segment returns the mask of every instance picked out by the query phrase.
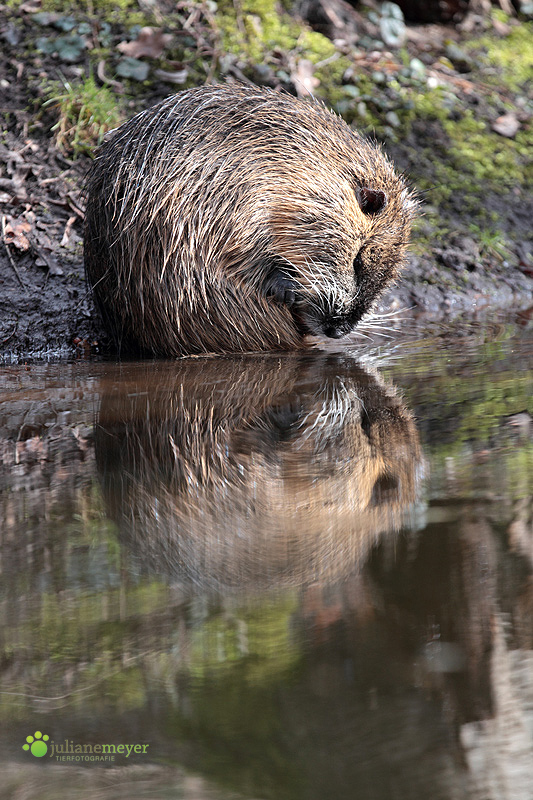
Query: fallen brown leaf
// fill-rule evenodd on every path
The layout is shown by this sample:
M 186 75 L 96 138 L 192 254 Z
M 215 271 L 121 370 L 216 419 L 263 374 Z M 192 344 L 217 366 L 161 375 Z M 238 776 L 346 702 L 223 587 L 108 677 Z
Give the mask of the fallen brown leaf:
M 4 230 L 4 240 L 7 245 L 11 245 L 21 251 L 27 251 L 30 247 L 30 243 L 26 235 L 31 231 L 31 227 L 30 223 L 23 219 L 18 221 L 6 222 Z
M 161 29 L 154 29 L 150 27 L 145 27 L 140 30 L 138 38 L 134 41 L 128 42 L 125 41 L 118 44 L 117 49 L 124 54 L 129 57 L 138 59 L 143 56 L 154 58 L 159 58 L 165 50 L 169 47 L 172 40 L 172 35 L 163 33 Z
M 6 178 L 0 178 L 0 191 L 8 193 L 5 200 L 1 202 L 9 203 L 15 198 L 19 201 L 24 201 L 27 197 L 27 193 L 24 186 L 12 179 Z
M 304 59 L 299 59 L 291 72 L 291 79 L 295 87 L 299 97 L 309 96 L 313 96 L 315 89 L 320 85 L 320 81 L 314 75 L 314 65 L 310 60 Z
M 41 10 L 41 4 L 40 0 L 34 0 L 34 2 L 30 2 L 24 3 L 19 6 L 19 12 L 34 14 Z

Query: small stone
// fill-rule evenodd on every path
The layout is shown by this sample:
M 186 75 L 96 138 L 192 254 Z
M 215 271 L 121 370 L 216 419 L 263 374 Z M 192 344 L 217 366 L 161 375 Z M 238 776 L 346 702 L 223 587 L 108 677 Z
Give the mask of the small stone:
M 397 114 L 393 111 L 389 111 L 385 116 L 385 118 L 388 123 L 391 127 L 396 128 L 400 126 L 400 120 Z
M 410 67 L 411 76 L 415 79 L 421 80 L 422 81 L 426 79 L 426 67 L 422 61 L 417 58 L 411 59 L 409 67 Z
M 467 52 L 454 43 L 449 43 L 446 48 L 446 56 L 452 63 L 457 70 L 462 73 L 470 72 L 473 66 L 473 60 Z
M 507 138 L 513 138 L 516 134 L 520 127 L 520 124 L 515 114 L 511 112 L 498 117 L 491 126 L 496 133 Z

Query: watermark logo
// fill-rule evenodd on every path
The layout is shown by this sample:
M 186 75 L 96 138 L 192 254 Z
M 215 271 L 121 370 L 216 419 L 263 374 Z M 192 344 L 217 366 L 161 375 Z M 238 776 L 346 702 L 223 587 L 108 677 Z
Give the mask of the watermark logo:
M 55 761 L 68 762 L 114 762 L 117 757 L 127 759 L 131 756 L 138 756 L 147 755 L 149 743 L 78 743 L 74 740 L 66 739 L 60 742 L 55 741 L 40 731 L 35 731 L 35 734 L 26 736 L 26 743 L 22 745 L 22 749 L 30 752 L 35 757 L 40 758 L 46 755 Z
M 48 745 L 45 743 L 49 740 L 49 736 L 38 731 L 35 731 L 35 734 L 26 736 L 26 742 L 22 747 L 23 750 L 30 751 L 32 755 L 38 758 L 43 757 L 48 752 Z

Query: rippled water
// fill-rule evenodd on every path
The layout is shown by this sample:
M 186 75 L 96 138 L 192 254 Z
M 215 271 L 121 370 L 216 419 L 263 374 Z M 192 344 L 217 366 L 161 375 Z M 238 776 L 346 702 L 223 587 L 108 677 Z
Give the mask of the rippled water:
M 0 719 L 0 797 L 132 798 L 349 800 L 530 800 L 533 793 L 533 339 L 531 323 L 430 328 L 421 334 L 339 352 L 190 359 L 180 362 L 36 364 L 3 368 L 0 374 L 0 524 L 1 528 Z

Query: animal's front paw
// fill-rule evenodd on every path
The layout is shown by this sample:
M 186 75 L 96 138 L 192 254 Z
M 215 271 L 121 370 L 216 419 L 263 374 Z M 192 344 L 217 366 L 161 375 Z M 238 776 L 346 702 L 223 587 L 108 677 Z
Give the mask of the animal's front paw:
M 276 269 L 271 275 L 266 287 L 266 292 L 267 296 L 272 298 L 276 302 L 285 305 L 291 309 L 298 301 L 298 285 L 292 280 Z

